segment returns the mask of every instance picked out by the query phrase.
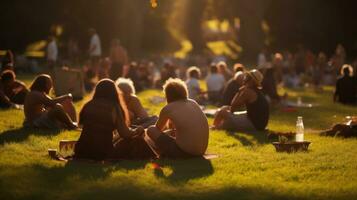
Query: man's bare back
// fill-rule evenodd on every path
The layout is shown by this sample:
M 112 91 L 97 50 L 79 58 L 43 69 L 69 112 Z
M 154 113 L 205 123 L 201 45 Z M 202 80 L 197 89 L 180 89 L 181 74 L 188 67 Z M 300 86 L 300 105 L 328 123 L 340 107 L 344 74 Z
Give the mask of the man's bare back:
M 176 101 L 169 104 L 163 108 L 160 114 L 160 119 L 161 117 L 167 120 L 171 121 L 176 129 L 175 133 L 177 145 L 184 151 L 193 155 L 202 155 L 206 150 L 208 144 L 209 130 L 208 122 L 206 117 L 200 108 L 197 103 L 191 100 L 179 100 L 181 101 Z

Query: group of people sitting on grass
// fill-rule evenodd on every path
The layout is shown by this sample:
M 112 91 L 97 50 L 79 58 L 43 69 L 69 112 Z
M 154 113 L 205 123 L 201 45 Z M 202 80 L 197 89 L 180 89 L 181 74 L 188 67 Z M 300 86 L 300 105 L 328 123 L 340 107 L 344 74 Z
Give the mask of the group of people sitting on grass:
M 132 82 L 128 79 L 120 78 L 115 82 L 109 79 L 102 79 L 95 86 L 92 98 L 84 105 L 77 117 L 71 94 L 52 98 L 50 92 L 53 86 L 51 75 L 41 74 L 35 78 L 28 91 L 23 83 L 22 85 L 23 98 L 22 102 L 25 116 L 24 126 L 33 128 L 46 129 L 67 129 L 71 130 L 81 128 L 81 134 L 75 147 L 74 157 L 79 158 L 100 160 L 122 158 L 152 158 L 156 157 L 185 158 L 201 156 L 205 153 L 208 145 L 209 127 L 207 119 L 201 107 L 195 100 L 190 98 L 186 83 L 179 78 L 170 78 L 163 84 L 163 89 L 167 103 L 161 110 L 158 117 L 150 117 L 138 98 L 135 94 L 135 89 Z M 264 130 L 267 125 L 269 117 L 269 106 L 261 91 L 261 83 L 264 77 L 258 70 L 244 71 L 239 71 L 233 80 L 238 79 L 241 86 L 233 96 L 233 100 L 227 105 L 222 107 L 217 111 L 212 128 L 239 131 Z M 12 75 L 11 80 L 16 82 L 14 74 L 5 71 L 2 76 L 6 77 Z M 235 113 L 245 107 L 247 111 Z M 7 78 L 2 79 L 2 85 L 9 85 L 3 83 Z

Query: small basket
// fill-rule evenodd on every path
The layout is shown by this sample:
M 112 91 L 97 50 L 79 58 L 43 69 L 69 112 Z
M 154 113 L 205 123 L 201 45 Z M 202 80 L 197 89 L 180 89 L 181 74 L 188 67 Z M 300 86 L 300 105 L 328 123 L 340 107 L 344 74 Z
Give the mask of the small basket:
M 312 142 L 306 141 L 302 142 L 275 142 L 271 143 L 275 146 L 277 152 L 286 152 L 290 153 L 297 152 L 304 152 L 308 151 L 308 148 L 311 143 Z

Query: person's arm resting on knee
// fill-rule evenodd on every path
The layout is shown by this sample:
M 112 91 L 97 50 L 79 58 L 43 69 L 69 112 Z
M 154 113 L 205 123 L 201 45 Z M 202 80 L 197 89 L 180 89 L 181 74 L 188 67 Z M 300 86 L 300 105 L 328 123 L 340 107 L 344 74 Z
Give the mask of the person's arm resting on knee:
M 156 121 L 156 126 L 160 131 L 164 131 L 167 127 L 167 126 L 169 119 L 167 115 L 167 109 L 166 107 L 162 109 L 159 115 L 159 118 L 157 122 Z
M 239 108 L 246 105 L 247 103 L 251 103 L 256 97 L 254 97 L 254 93 L 247 89 L 248 88 L 243 88 L 241 91 L 236 94 L 232 101 L 231 106 L 231 111 L 233 114 L 236 110 L 237 112 Z
M 120 109 L 116 109 L 118 110 L 117 112 L 114 108 L 112 115 L 113 115 L 114 124 L 115 122 L 117 129 L 120 136 L 127 139 L 131 138 L 136 135 L 140 135 L 144 133 L 144 129 L 141 127 L 139 127 L 134 130 L 129 129 L 129 128 L 125 123 L 124 116 L 121 110 Z

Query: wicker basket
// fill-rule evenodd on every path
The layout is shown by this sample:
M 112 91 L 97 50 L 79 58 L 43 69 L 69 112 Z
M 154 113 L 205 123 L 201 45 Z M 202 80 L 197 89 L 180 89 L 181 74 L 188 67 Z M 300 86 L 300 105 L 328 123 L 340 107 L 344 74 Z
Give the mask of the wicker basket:
M 303 141 L 305 142 L 275 142 L 271 143 L 275 146 L 277 152 L 286 152 L 290 153 L 302 151 L 302 152 L 306 152 L 307 151 L 309 146 L 312 143 L 308 141 Z

